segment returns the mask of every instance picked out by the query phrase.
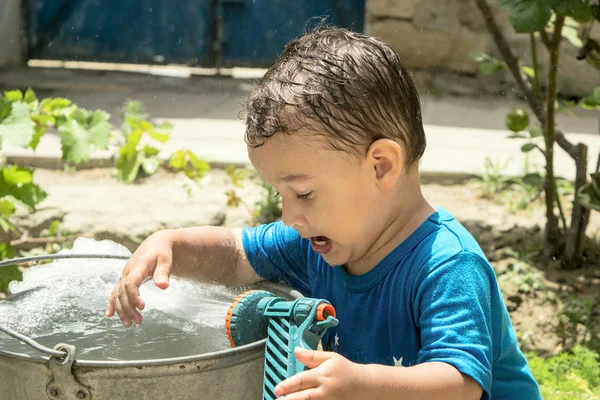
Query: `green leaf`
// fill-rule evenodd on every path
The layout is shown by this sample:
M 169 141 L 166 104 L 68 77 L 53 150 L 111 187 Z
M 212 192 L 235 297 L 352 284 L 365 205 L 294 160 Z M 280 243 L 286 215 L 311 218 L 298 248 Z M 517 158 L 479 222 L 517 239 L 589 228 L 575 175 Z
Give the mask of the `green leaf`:
M 139 122 L 139 126 L 142 131 L 147 132 L 151 131 L 154 127 L 153 126 L 150 122 L 143 120 Z
M 23 93 L 19 90 L 14 90 L 10 91 L 5 91 L 4 95 L 6 99 L 7 100 L 11 102 L 21 102 L 23 99 Z
M 33 183 L 33 170 L 22 168 L 15 166 L 8 166 L 0 169 L 0 197 L 9 196 L 22 203 L 30 208 L 34 209 L 37 204 L 47 197 L 47 193 L 44 191 L 37 185 Z
M 60 125 L 59 130 L 61 134 L 61 140 L 63 155 L 63 160 L 73 163 L 78 163 L 89 160 L 92 150 L 103 150 L 108 148 L 111 124 L 108 121 L 109 115 L 102 111 L 89 112 L 83 109 L 77 109 L 72 114 L 72 119 Z
M 0 291 L 5 292 L 7 291 L 9 286 L 10 282 L 15 281 L 21 281 L 23 276 L 23 275 L 18 266 L 10 266 L 6 267 L 0 267 Z M 3 242 L 2 246 L 6 247 L 8 245 Z
M 42 101 L 40 105 L 42 112 L 49 113 L 54 113 L 62 110 L 72 105 L 72 103 L 70 100 L 63 98 L 47 98 Z
M 550 20 L 552 13 L 552 9 L 546 0 L 500 0 L 500 6 L 510 11 L 509 21 L 517 33 L 532 33 L 544 29 Z
M 569 26 L 564 26 L 562 32 L 562 37 L 566 38 L 572 45 L 578 48 L 579 48 L 583 47 L 583 43 L 579 37 L 578 31 L 574 28 Z
M 164 143 L 168 141 L 170 137 L 170 134 L 166 133 L 162 133 L 158 131 L 154 130 L 150 130 L 152 131 L 147 131 L 148 135 L 154 139 L 162 143 Z
M 142 161 L 138 156 L 136 152 L 136 156 L 132 158 L 126 158 L 122 156 L 118 159 L 117 163 L 117 167 L 118 175 L 119 180 L 126 182 L 131 182 L 135 181 L 139 171 Z
M 172 154 L 169 160 L 169 165 L 173 168 L 177 170 L 181 170 L 181 169 L 185 168 L 186 163 L 187 163 L 185 151 L 183 150 L 178 150 Z
M 171 123 L 167 122 L 163 122 L 155 129 L 157 129 L 166 133 L 167 132 L 171 132 L 173 128 L 173 126 Z
M 45 133 L 47 129 L 45 126 L 36 125 L 34 128 L 34 134 L 28 146 L 29 147 L 33 150 L 36 150 L 37 147 L 41 138 Z
M 206 161 L 199 159 L 191 150 L 178 150 L 171 155 L 169 165 L 176 170 L 182 170 L 185 172 L 186 176 L 192 179 L 196 179 L 205 175 L 210 169 L 210 165 Z
M 29 183 L 16 188 L 12 192 L 12 196 L 30 208 L 34 210 L 37 204 L 38 204 L 47 197 L 47 193 L 38 185 L 33 183 Z
M 147 118 L 147 114 L 145 114 L 145 109 L 143 105 L 140 101 L 129 100 L 125 102 L 125 103 L 122 109 L 124 115 L 125 115 L 126 119 L 131 116 L 135 119 L 139 119 L 142 120 Z
M 523 66 L 522 69 L 524 72 L 526 74 L 532 78 L 536 77 L 535 76 L 535 70 L 532 68 L 527 66 Z
M 18 232 L 14 225 L 7 219 L 5 217 L 1 216 L 0 217 L 0 227 L 3 232 Z
M 488 63 L 484 63 L 480 64 L 480 71 L 485 75 L 492 75 L 498 72 L 504 68 L 504 64 Z
M 528 152 L 529 152 L 535 148 L 536 148 L 536 145 L 532 143 L 526 143 L 521 147 L 521 151 L 525 153 Z
M 563 14 L 567 16 L 571 17 L 576 21 L 580 23 L 586 23 L 591 21 L 594 17 L 590 4 L 589 0 L 553 0 L 551 1 L 554 11 L 558 14 Z
M 24 101 L 29 104 L 30 104 L 34 103 L 38 101 L 37 97 L 34 91 L 30 88 L 28 88 L 25 93 L 24 96 Z
M 141 165 L 144 170 L 147 174 L 152 175 L 156 172 L 160 165 L 159 159 L 156 157 L 153 157 L 149 158 L 144 158 Z
M 201 176 L 208 172 L 210 169 L 210 165 L 204 160 L 199 159 L 192 151 L 188 151 L 188 156 L 191 163 L 194 168 L 197 172 L 199 176 Z
M 505 68 L 506 64 L 502 61 L 493 57 L 492 57 L 485 53 L 473 52 L 469 54 L 470 59 L 476 62 L 480 63 L 480 70 L 483 74 L 487 75 L 491 75 Z
M 2 121 L 11 115 L 12 109 L 12 102 L 8 101 L 4 99 L 0 95 L 0 122 Z
M 10 216 L 14 213 L 15 209 L 15 205 L 9 200 L 5 198 L 0 198 L 0 216 L 8 217 Z
M 534 126 L 529 129 L 529 133 L 531 138 L 541 137 L 543 134 L 543 133 L 539 127 L 535 126 Z
M 530 173 L 525 175 L 522 179 L 522 181 L 526 184 L 530 186 L 537 187 L 541 187 L 544 183 L 544 178 L 538 173 Z
M 11 108 L 11 114 L 0 122 L 0 141 L 7 141 L 24 148 L 26 148 L 31 141 L 34 134 L 34 123 L 31 119 L 30 114 L 30 110 L 26 103 L 19 102 L 13 102 Z M 2 109 L 5 113 L 6 108 Z
M 145 145 L 143 149 L 144 155 L 147 157 L 155 156 L 159 154 L 160 153 L 160 149 L 153 147 L 154 146 Z
M 31 183 L 33 180 L 33 170 L 25 168 L 21 168 L 17 166 L 8 166 L 1 169 L 2 175 L 0 180 L 6 187 L 11 186 L 18 186 L 24 184 Z
M 582 186 L 578 192 L 577 191 L 576 201 L 585 207 L 593 210 L 600 211 L 600 172 L 591 174 L 591 181 Z
M 585 97 L 581 100 L 580 105 L 584 108 L 590 109 L 594 109 L 600 107 L 600 87 L 596 87 L 591 94 Z
M 60 221 L 58 220 L 53 220 L 49 226 L 49 235 L 50 237 L 54 237 L 58 236 L 59 232 L 60 225 Z
M 6 243 L 1 243 L 0 246 L 0 259 L 4 259 L 11 258 L 15 257 L 17 255 L 17 251 L 10 244 Z M 0 269 L 3 268 L 5 267 L 1 267 Z

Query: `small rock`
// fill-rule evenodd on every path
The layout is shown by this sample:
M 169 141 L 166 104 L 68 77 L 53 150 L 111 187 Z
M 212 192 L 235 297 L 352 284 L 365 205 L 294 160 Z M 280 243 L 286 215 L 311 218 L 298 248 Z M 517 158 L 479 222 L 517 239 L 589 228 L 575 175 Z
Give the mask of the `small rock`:
M 519 295 L 510 295 L 512 296 L 508 296 L 506 304 L 506 306 L 509 312 L 513 312 L 517 310 L 522 303 L 523 301 L 523 297 Z
M 39 235 L 44 229 L 48 229 L 51 223 L 56 220 L 62 221 L 67 212 L 54 207 L 39 208 L 34 212 L 22 215 L 17 218 L 17 225 L 23 229 L 28 231 L 30 236 L 34 237 Z
M 518 305 L 522 304 L 523 300 L 523 297 L 519 295 L 510 295 L 512 296 L 508 296 L 508 301 L 516 303 Z

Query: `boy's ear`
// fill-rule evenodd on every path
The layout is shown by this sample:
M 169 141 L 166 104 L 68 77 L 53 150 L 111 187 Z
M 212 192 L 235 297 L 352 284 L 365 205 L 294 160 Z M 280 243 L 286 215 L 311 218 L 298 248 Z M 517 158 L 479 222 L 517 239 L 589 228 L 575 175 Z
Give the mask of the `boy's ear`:
M 389 139 L 379 139 L 370 146 L 367 153 L 367 160 L 375 172 L 374 176 L 378 185 L 384 190 L 393 187 L 404 172 L 404 149 L 396 142 Z

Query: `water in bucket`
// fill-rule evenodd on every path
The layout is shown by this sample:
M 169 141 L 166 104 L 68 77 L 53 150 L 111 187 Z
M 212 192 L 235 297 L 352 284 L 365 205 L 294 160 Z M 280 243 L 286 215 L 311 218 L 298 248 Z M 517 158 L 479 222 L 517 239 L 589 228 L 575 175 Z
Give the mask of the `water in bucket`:
M 25 271 L 22 282 L 11 282 L 9 289 L 12 295 L 0 302 L 0 324 L 32 338 L 43 345 L 51 348 L 60 343 L 73 344 L 77 350 L 76 359 L 99 360 L 144 360 L 196 355 L 230 348 L 225 336 L 223 326 L 227 309 L 240 290 L 206 284 L 171 277 L 169 288 L 164 291 L 156 287 L 151 280 L 142 285 L 139 292 L 146 303 L 146 309 L 142 311 L 144 319 L 142 324 L 128 329 L 123 327 L 118 317 L 107 319 L 105 313 L 108 297 L 121 274 L 126 260 L 70 259 L 34 266 Z M 78 238 L 69 253 L 131 255 L 127 249 L 111 241 L 97 241 L 92 239 Z M 0 348 L 18 353 L 41 355 L 38 351 L 0 331 Z

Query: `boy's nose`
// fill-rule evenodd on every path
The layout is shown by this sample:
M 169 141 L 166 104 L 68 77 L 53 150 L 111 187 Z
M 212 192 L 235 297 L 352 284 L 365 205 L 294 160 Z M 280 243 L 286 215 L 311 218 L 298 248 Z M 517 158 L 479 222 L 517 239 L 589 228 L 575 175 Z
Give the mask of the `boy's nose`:
M 298 209 L 295 209 L 291 207 L 287 207 L 282 205 L 282 220 L 285 225 L 293 228 L 304 227 L 306 224 L 306 218 L 300 213 Z

